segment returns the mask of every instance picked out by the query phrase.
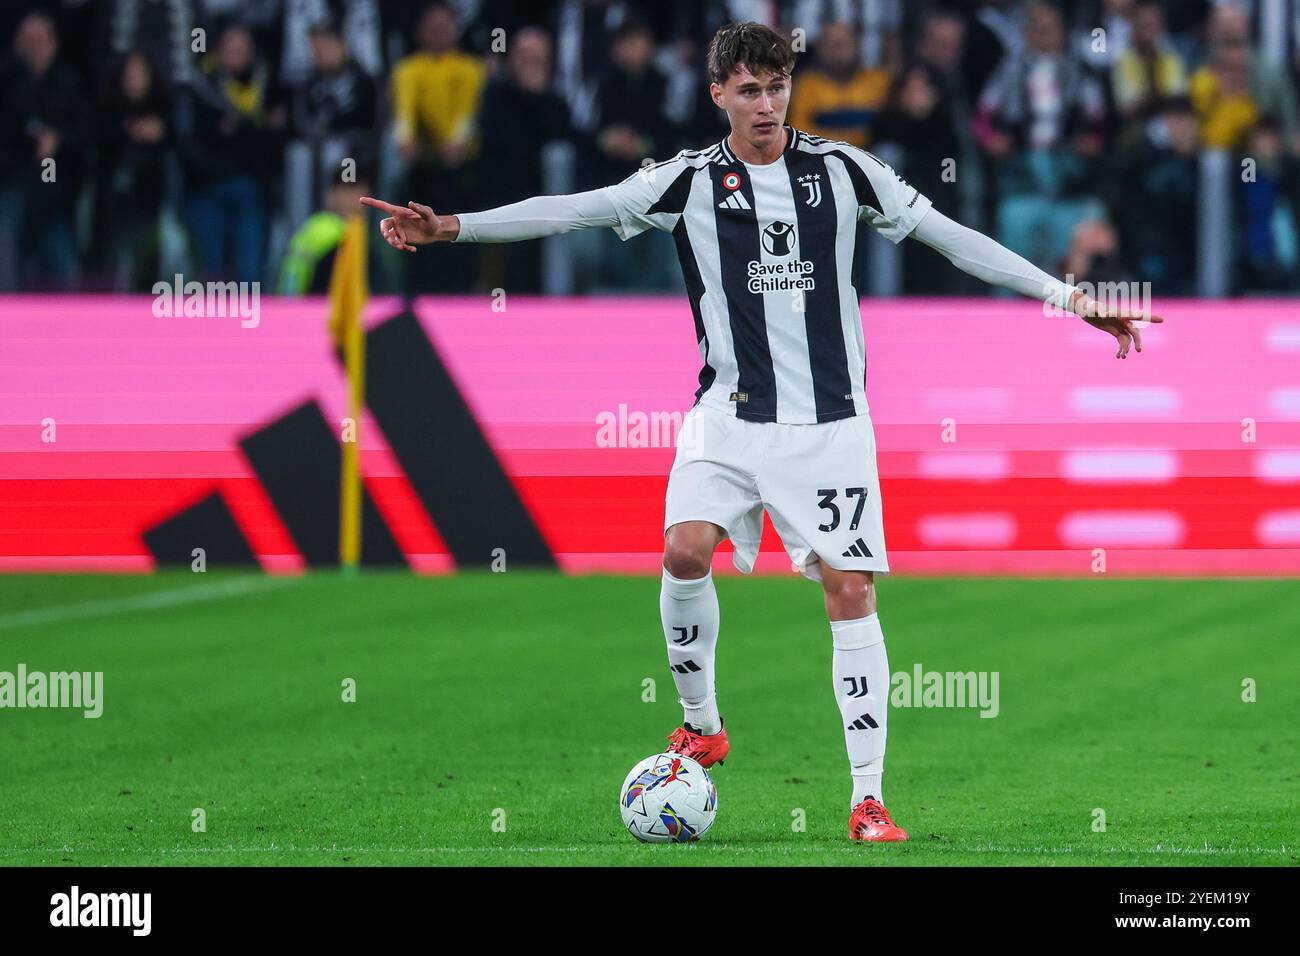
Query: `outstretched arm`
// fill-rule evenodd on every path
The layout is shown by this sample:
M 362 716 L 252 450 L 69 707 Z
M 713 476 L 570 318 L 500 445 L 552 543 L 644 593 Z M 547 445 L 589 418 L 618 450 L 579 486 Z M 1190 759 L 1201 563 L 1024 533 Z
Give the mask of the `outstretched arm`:
M 984 234 L 959 224 L 931 207 L 911 233 L 913 237 L 939 251 L 960 269 L 988 283 L 1008 288 L 1078 315 L 1090 324 L 1117 338 L 1119 345 L 1116 358 L 1126 358 L 1131 345 L 1141 352 L 1141 337 L 1133 321 L 1147 318 L 1152 323 L 1163 322 L 1160 316 L 1109 311 L 1076 287 L 1060 281 Z
M 538 196 L 480 212 L 438 216 L 428 207 L 410 201 L 405 208 L 365 196 L 360 202 L 388 214 L 380 224 L 381 234 L 395 248 L 413 253 L 418 245 L 441 241 L 499 243 L 541 238 L 589 227 L 610 227 L 625 241 L 652 227 L 670 232 L 679 218 L 690 171 L 699 168 L 695 153 L 684 150 L 674 158 L 639 168 L 620 183 L 574 194 Z M 668 193 L 675 184 L 679 190 Z
M 394 248 L 414 252 L 416 246 L 440 241 L 497 243 L 534 239 L 568 232 L 575 229 L 601 226 L 614 227 L 620 222 L 614 203 L 604 188 L 574 194 L 535 197 L 481 212 L 439 216 L 428 207 L 411 201 L 405 208 L 364 196 L 360 202 L 389 214 L 380 224 L 381 234 Z

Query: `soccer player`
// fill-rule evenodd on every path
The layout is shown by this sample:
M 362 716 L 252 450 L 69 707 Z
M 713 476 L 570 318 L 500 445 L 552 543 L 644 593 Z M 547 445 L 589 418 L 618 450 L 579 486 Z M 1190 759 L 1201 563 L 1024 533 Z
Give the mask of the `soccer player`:
M 907 840 L 884 806 L 882 785 L 890 678 L 873 577 L 888 572 L 875 444 L 864 388 L 865 362 L 858 293 L 851 283 L 857 222 L 866 220 L 894 244 L 909 235 L 938 250 L 963 271 L 1073 313 L 1118 340 L 1117 358 L 1142 347 L 1134 315 L 1108 313 L 1076 288 L 1062 283 L 991 239 L 949 219 L 871 152 L 785 126 L 795 56 L 780 34 L 753 22 L 724 26 L 713 39 L 706 54 L 711 96 L 730 118 L 731 133 L 720 142 L 643 168 L 616 185 L 565 196 L 542 196 L 476 213 L 441 215 L 414 201 L 404 208 L 366 197 L 362 202 L 387 213 L 379 228 L 390 246 L 409 252 L 432 242 L 502 242 L 532 239 L 594 226 L 610 227 L 625 241 L 652 227 L 671 233 L 676 241 L 703 363 L 694 405 L 684 418 L 666 494 L 660 609 L 669 662 L 684 711 L 684 723 L 670 735 L 670 749 L 709 766 L 726 758 L 730 747 L 715 695 L 715 648 L 719 632 L 719 608 L 711 572 L 713 553 L 722 540 L 732 539 L 737 569 L 752 572 L 766 509 L 795 567 L 822 586 L 832 637 L 833 688 L 841 712 L 852 783 L 849 836 L 862 842 Z

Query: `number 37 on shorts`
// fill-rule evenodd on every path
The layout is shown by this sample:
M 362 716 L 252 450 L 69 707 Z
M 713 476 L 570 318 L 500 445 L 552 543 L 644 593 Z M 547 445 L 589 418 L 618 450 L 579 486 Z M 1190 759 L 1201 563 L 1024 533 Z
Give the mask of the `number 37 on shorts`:
M 840 492 L 833 489 L 818 489 L 816 493 L 819 497 L 818 506 L 829 512 L 829 520 L 818 526 L 818 530 L 825 532 L 835 531 L 840 525 L 841 519 L 840 507 L 836 504 L 836 499 Z M 852 487 L 844 489 L 844 496 L 851 499 L 856 498 L 856 504 L 851 521 L 849 525 L 849 530 L 858 530 L 867 498 L 868 489 L 864 487 Z

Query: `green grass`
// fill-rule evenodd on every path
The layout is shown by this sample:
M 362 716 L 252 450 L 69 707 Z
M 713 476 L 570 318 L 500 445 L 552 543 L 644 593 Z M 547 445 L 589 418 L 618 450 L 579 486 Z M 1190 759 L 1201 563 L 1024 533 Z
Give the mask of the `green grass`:
M 695 846 L 642 846 L 621 829 L 615 798 L 625 772 L 681 721 L 658 623 L 656 578 L 558 576 L 512 571 L 431 578 L 373 573 L 274 579 L 169 573 L 146 577 L 0 577 L 0 669 L 103 671 L 105 706 L 98 721 L 69 710 L 0 709 L 0 865 L 238 864 L 375 864 L 1296 865 L 1300 858 L 1296 795 L 1300 772 L 1300 581 L 888 579 L 879 588 L 891 670 L 998 671 L 1001 714 L 982 720 L 974 709 L 891 709 L 885 795 L 896 820 L 912 833 L 907 845 L 857 846 L 846 842 L 848 775 L 830 677 L 831 642 L 818 587 L 798 578 L 720 579 L 719 693 L 734 750 L 718 770 L 719 817 L 709 837 Z M 1242 680 L 1256 680 L 1258 702 L 1242 702 Z M 356 703 L 341 701 L 343 679 L 357 681 Z M 642 681 L 657 681 L 657 702 L 642 702 Z M 190 829 L 193 809 L 206 811 L 206 833 Z M 1106 811 L 1106 832 L 1092 831 L 1094 807 Z M 806 812 L 806 832 L 791 830 L 796 807 Z M 504 833 L 491 825 L 503 809 Z

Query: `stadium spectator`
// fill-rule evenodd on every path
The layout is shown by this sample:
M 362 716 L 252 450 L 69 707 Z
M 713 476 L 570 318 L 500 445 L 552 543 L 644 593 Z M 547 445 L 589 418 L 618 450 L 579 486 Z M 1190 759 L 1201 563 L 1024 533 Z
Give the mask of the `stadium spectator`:
M 204 276 L 250 282 L 263 279 L 267 222 L 266 207 L 267 184 L 281 170 L 281 135 L 285 127 L 285 113 L 272 83 L 270 66 L 258 56 L 250 30 L 240 25 L 230 25 L 220 35 L 215 55 L 202 62 L 203 73 L 188 104 L 181 144 L 182 164 L 186 182 L 185 213 L 199 270 Z
M 1187 70 L 1182 58 L 1173 47 L 1165 33 L 1163 8 L 1157 3 L 1147 0 L 1133 6 L 1131 45 L 1115 62 L 1112 71 L 1112 84 L 1116 109 L 1124 120 L 1149 118 L 1165 98 L 1185 95 L 1187 88 Z
M 432 3 L 421 16 L 417 30 L 418 50 L 400 61 L 393 70 L 392 87 L 395 144 L 408 167 L 408 192 L 433 208 L 476 208 L 474 160 L 478 147 L 474 124 L 485 79 L 483 61 L 458 49 L 459 29 L 454 11 L 447 3 Z M 406 282 L 410 291 L 437 292 L 468 291 L 476 274 L 474 249 L 452 246 L 440 259 L 439 268 L 431 269 L 417 256 L 407 265 Z
M 75 71 L 59 59 L 59 39 L 53 20 L 43 13 L 31 13 L 20 22 L 13 40 L 12 56 L 0 66 L 0 172 L 5 186 L 0 193 L 0 290 L 49 286 L 68 288 L 80 271 L 73 220 L 89 130 L 84 89 Z
M 392 83 L 395 140 L 405 159 L 412 164 L 433 163 L 444 171 L 461 169 L 474 150 L 473 122 L 485 78 L 484 65 L 480 60 L 458 49 L 459 33 L 454 11 L 447 3 L 434 3 L 427 8 L 419 23 L 417 36 L 418 50 L 400 61 L 394 69 Z
M 343 238 L 348 219 L 357 215 L 361 196 L 368 194 L 372 180 L 369 163 L 359 164 L 355 181 L 348 182 L 333 180 L 326 193 L 326 208 L 308 217 L 294 233 L 289 242 L 277 285 L 278 294 L 294 296 L 327 293 L 337 249 Z
M 1124 283 L 1126 288 L 1117 294 L 1126 295 L 1132 291 L 1131 283 L 1137 281 L 1120 256 L 1120 241 L 1118 232 L 1109 219 L 1103 215 L 1096 218 L 1087 218 L 1077 223 L 1070 238 L 1069 246 L 1058 269 L 1068 282 L 1073 284 L 1088 283 L 1095 289 L 1103 284 Z M 1141 301 L 1137 295 L 1123 299 L 1136 304 Z M 1106 292 L 1096 292 L 1097 297 L 1105 296 Z
M 1210 59 L 1191 78 L 1190 93 L 1201 122 L 1202 143 L 1208 148 L 1241 150 L 1262 114 L 1278 117 L 1287 148 L 1294 150 L 1300 147 L 1300 119 L 1294 86 L 1283 68 L 1266 63 L 1251 52 L 1249 16 L 1244 8 L 1230 3 L 1215 8 L 1211 16 L 1209 31 Z
M 996 163 L 998 196 L 998 234 L 1003 244 L 1033 261 L 1057 261 L 1061 257 L 1063 240 L 1081 220 L 1098 213 L 1099 201 L 1086 194 L 1095 180 L 1095 161 L 1103 147 L 1106 116 L 1103 91 L 1086 68 L 1066 53 L 1064 24 L 1060 10 L 1046 2 L 1029 4 L 1025 51 L 1010 55 L 981 93 L 975 130 L 985 150 Z
M 346 61 L 373 81 L 382 71 L 380 8 L 377 0 L 299 0 L 284 4 L 280 81 L 289 88 L 296 88 L 309 82 L 319 69 L 315 35 L 320 28 L 329 27 L 343 41 Z
M 664 110 L 667 94 L 667 80 L 653 64 L 653 35 L 646 21 L 630 17 L 616 30 L 613 39 L 611 68 L 598 87 L 596 110 L 596 160 L 591 171 L 597 185 L 619 182 L 639 169 L 643 161 L 665 156 L 675 137 Z M 599 283 L 606 286 L 656 289 L 671 288 L 676 265 L 672 242 L 654 242 L 638 248 L 622 242 L 612 231 L 598 235 L 601 248 Z
M 969 125 L 969 101 L 962 86 L 960 66 L 964 33 L 963 21 L 951 14 L 935 13 L 925 19 L 913 58 L 893 86 L 880 132 L 882 139 L 898 142 L 904 150 L 900 173 L 939 209 L 955 217 L 962 214 L 956 171 L 971 151 L 966 132 Z M 938 254 L 921 242 L 903 245 L 904 270 L 903 281 L 906 293 L 939 294 L 953 291 L 966 285 L 959 270 L 939 268 Z
M 95 241 L 92 246 L 100 267 L 108 271 L 110 286 L 119 291 L 148 291 L 159 274 L 159 223 L 168 175 L 168 158 L 173 139 L 171 99 L 157 80 L 149 60 L 140 50 L 126 54 L 101 96 L 96 116 L 98 153 L 95 171 Z
M 882 139 L 898 142 L 904 149 L 906 177 L 924 194 L 933 200 L 944 193 L 952 178 L 944 179 L 944 161 L 956 158 L 964 152 L 970 120 L 970 101 L 964 88 L 960 64 L 964 38 L 964 27 L 960 18 L 938 12 L 927 17 L 923 24 L 915 51 L 903 73 L 893 82 L 880 130 Z
M 567 104 L 552 88 L 552 46 L 550 38 L 542 29 L 528 27 L 512 36 L 505 73 L 489 81 L 483 94 L 478 123 L 482 146 L 482 204 L 490 208 L 544 193 L 543 152 L 549 142 L 573 137 Z M 484 250 L 484 285 L 491 288 L 508 287 L 515 292 L 541 292 L 541 246 L 536 243 L 513 243 L 487 246 Z
M 833 22 L 849 26 L 855 45 L 854 60 L 868 67 L 881 69 L 888 75 L 896 75 L 903 62 L 901 32 L 904 4 L 899 0 L 790 0 L 788 10 L 789 24 L 804 29 L 804 40 L 817 52 L 825 40 L 826 27 Z M 762 16 L 745 15 L 734 18 L 762 20 Z
M 853 27 L 848 23 L 832 22 L 822 28 L 816 50 L 815 64 L 811 69 L 800 72 L 793 86 L 788 122 L 795 127 L 829 139 L 841 140 L 862 148 L 870 146 L 889 92 L 891 77 L 885 70 L 861 66 L 858 41 Z
M 529 27 L 549 32 L 560 0 L 468 0 L 457 5 L 462 17 L 461 44 L 462 48 L 483 58 L 489 71 L 504 72 L 506 65 L 503 61 L 508 56 L 516 36 Z
M 1199 137 L 1196 118 L 1189 98 L 1175 97 L 1165 101 L 1157 115 L 1138 125 L 1140 135 L 1126 140 L 1115 157 L 1114 193 L 1110 205 L 1126 257 L 1140 280 L 1152 282 L 1153 292 L 1160 295 L 1192 295 L 1195 290 L 1195 266 L 1198 208 L 1197 201 L 1199 177 L 1198 160 Z
M 293 98 L 292 123 L 295 134 L 316 140 L 332 137 L 343 139 L 348 155 L 354 155 L 360 148 L 371 146 L 377 111 L 377 91 L 369 75 L 350 57 L 348 45 L 337 25 L 327 20 L 316 24 L 310 32 L 311 68 L 300 89 Z
M 597 120 L 595 138 L 598 160 L 593 171 L 594 178 L 601 183 L 617 182 L 635 170 L 644 159 L 657 156 L 665 151 L 672 138 L 664 108 L 667 92 L 667 80 L 653 64 L 653 38 L 647 23 L 631 18 L 617 30 L 613 38 L 611 68 L 599 85 L 597 96 Z
M 1242 178 L 1237 185 L 1239 219 L 1241 284 L 1247 288 L 1263 291 L 1277 291 L 1295 288 L 1300 268 L 1300 250 L 1297 246 L 1297 238 L 1300 234 L 1300 162 L 1285 146 L 1280 125 L 1275 118 L 1266 116 L 1259 121 L 1250 134 L 1248 154 L 1255 161 L 1252 176 Z

